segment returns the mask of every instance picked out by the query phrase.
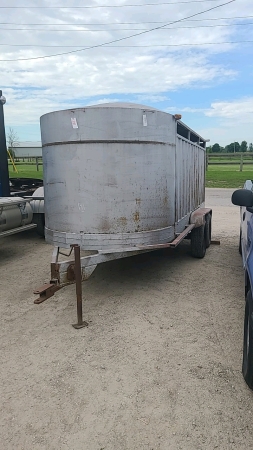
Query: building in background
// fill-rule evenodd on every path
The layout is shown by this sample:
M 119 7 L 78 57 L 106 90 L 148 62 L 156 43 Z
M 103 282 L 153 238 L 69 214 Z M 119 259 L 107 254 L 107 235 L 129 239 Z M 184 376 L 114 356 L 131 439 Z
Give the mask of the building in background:
M 42 157 L 42 148 L 41 146 L 31 147 L 23 147 L 19 146 L 14 148 L 15 156 L 15 158 L 30 157 Z

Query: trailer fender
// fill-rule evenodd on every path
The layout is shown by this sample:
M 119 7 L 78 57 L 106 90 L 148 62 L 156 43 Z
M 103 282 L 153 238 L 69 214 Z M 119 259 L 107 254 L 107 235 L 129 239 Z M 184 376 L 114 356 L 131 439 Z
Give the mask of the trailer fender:
M 30 203 L 34 214 L 44 214 L 44 187 L 40 187 L 36 189 L 32 196 L 32 200 Z M 36 199 L 37 198 L 39 199 Z
M 207 214 L 213 215 L 212 214 L 212 209 L 208 208 L 198 208 L 197 210 L 193 211 L 190 217 L 190 224 L 194 224 L 196 228 L 202 226 L 203 224 L 204 226 L 206 221 L 205 218 Z

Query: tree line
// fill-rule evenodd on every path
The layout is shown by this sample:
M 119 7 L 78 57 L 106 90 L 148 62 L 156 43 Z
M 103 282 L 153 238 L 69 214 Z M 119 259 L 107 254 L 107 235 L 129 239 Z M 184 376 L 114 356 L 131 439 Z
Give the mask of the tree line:
M 208 153 L 228 153 L 245 152 L 250 151 L 248 152 L 253 152 L 253 144 L 251 143 L 248 144 L 247 141 L 243 140 L 240 145 L 239 142 L 233 142 L 230 144 L 223 147 L 216 143 L 212 146 L 207 147 L 207 149 L 206 149 Z

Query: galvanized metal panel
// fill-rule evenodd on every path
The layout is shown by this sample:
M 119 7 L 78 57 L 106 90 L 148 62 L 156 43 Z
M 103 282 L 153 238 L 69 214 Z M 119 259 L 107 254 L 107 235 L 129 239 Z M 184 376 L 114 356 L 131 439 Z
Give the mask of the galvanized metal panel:
M 175 221 L 178 222 L 197 208 L 203 204 L 205 197 L 205 149 L 177 135 L 176 146 L 176 161 L 175 198 L 176 212 Z
M 109 143 L 81 145 L 77 143 L 69 145 L 48 147 L 44 150 L 45 170 L 44 184 L 45 196 L 46 227 L 67 232 L 88 233 L 129 233 L 154 230 L 174 225 L 174 185 L 168 186 L 169 178 L 174 179 L 174 148 L 163 144 L 152 145 L 148 144 L 115 144 Z
M 67 247 L 73 243 L 79 243 L 83 249 L 116 248 L 137 245 L 163 243 L 174 239 L 178 222 L 196 206 L 201 195 L 194 191 L 193 184 L 200 187 L 201 181 L 199 176 L 197 184 L 187 170 L 190 166 L 194 172 L 201 163 L 198 152 L 204 150 L 194 144 L 189 154 L 189 143 L 180 141 L 176 134 L 176 121 L 174 116 L 142 105 L 110 104 L 73 110 L 54 112 L 41 117 L 44 173 L 46 240 L 56 245 Z M 189 187 L 192 193 L 186 192 Z M 187 198 L 181 199 L 187 193 Z

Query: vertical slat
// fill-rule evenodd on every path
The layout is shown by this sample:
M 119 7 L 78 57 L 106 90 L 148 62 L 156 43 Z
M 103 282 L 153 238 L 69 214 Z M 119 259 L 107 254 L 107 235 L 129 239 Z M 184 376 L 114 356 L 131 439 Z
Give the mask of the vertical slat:
M 204 184 L 205 162 L 205 151 L 195 144 L 177 136 L 176 151 L 176 202 L 175 200 L 176 208 L 176 221 L 178 221 L 190 212 L 196 209 L 204 200 Z

